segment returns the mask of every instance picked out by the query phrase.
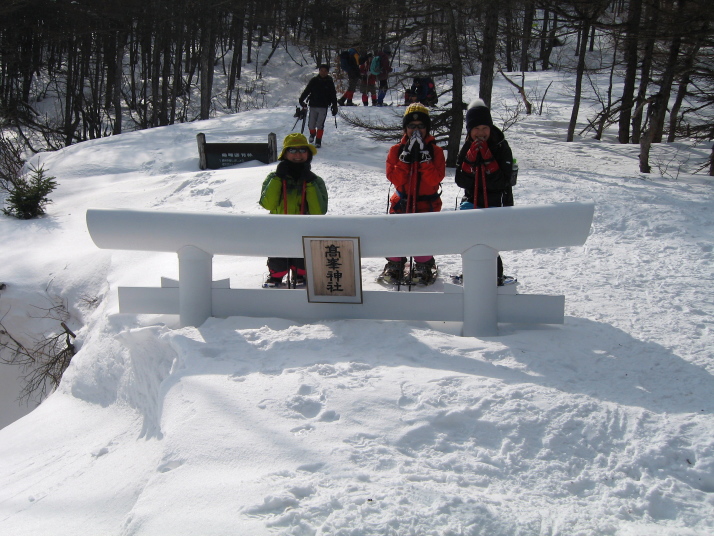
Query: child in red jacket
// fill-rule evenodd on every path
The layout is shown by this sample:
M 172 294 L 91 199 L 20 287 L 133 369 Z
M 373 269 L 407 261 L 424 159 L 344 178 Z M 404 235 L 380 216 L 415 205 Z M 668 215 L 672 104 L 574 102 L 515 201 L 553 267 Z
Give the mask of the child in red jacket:
M 393 146 L 389 151 L 386 164 L 386 174 L 388 179 L 395 187 L 396 191 L 390 202 L 390 214 L 437 212 L 441 211 L 440 185 L 445 176 L 445 161 L 443 149 L 436 145 L 434 137 L 429 133 L 431 124 L 428 109 L 419 103 L 410 105 L 406 110 L 403 119 L 403 128 L 404 134 L 399 144 Z M 411 274 L 411 282 L 419 284 L 431 284 L 436 276 L 436 266 L 433 256 L 420 256 L 414 258 L 416 264 Z M 390 257 L 381 277 L 385 282 L 396 283 L 403 280 L 406 258 Z

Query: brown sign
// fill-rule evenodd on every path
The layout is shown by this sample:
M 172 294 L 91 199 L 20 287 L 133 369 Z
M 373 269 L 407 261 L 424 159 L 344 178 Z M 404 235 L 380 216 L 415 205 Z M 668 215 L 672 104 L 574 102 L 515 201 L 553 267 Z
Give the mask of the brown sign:
M 306 262 L 306 268 L 308 279 L 308 301 L 313 302 L 350 303 L 362 303 L 361 275 L 360 264 L 359 238 L 343 237 L 303 237 L 303 246 Z

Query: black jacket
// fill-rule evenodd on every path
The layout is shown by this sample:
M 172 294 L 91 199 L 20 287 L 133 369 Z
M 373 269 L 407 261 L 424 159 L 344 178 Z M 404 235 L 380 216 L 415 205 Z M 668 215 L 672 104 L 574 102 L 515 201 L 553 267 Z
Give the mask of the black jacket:
M 311 107 L 317 107 L 328 108 L 333 105 L 337 106 L 337 99 L 336 90 L 333 79 L 329 76 L 322 78 L 318 75 L 311 79 L 302 93 L 299 98 L 301 106 L 307 101 Z
M 490 150 L 499 167 L 497 171 L 486 176 L 486 188 L 491 199 L 491 193 L 505 193 L 503 203 L 496 206 L 512 206 L 512 191 L 510 182 L 512 169 L 512 151 L 502 131 L 494 126 L 491 130 L 487 143 Z M 457 156 L 456 166 L 455 181 L 458 186 L 464 189 L 465 197 L 469 202 L 474 202 L 474 192 L 475 178 L 474 174 L 465 172 L 462 168 L 462 164 L 466 158 L 466 154 L 471 146 L 472 140 L 468 137 Z M 490 202 L 488 206 L 495 206 Z M 478 207 L 482 203 L 476 203 Z

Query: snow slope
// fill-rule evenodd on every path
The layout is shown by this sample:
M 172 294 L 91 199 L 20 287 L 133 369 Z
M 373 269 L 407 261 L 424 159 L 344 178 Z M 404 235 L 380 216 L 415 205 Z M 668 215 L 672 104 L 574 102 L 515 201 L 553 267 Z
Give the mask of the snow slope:
M 254 163 L 218 170 L 199 171 L 195 135 L 204 131 L 209 141 L 264 141 L 274 131 L 280 140 L 290 132 L 294 104 L 285 96 L 276 107 L 87 142 L 37 158 L 59 182 L 46 218 L 28 222 L 2 218 L 5 290 L 0 293 L 3 324 L 10 330 L 57 326 L 33 313 L 55 295 L 66 301 L 80 348 L 57 391 L 30 414 L 0 430 L 0 534 L 17 535 L 396 535 L 706 535 L 714 533 L 714 401 L 712 250 L 714 225 L 711 179 L 690 173 L 709 149 L 681 143 L 655 147 L 658 162 L 688 159 L 676 176 L 639 175 L 636 146 L 620 146 L 613 137 L 563 142 L 572 100 L 558 73 L 528 73 L 529 84 L 543 88 L 552 81 L 544 114 L 525 118 L 506 132 L 520 165 L 516 204 L 594 200 L 597 208 L 592 233 L 584 247 L 503 254 L 507 273 L 519 277 L 521 292 L 566 294 L 566 324 L 531 328 L 501 324 L 499 337 L 478 339 L 455 336 L 451 326 L 416 322 L 330 321 L 306 325 L 280 319 L 212 318 L 199 328 L 178 328 L 174 316 L 117 314 L 116 286 L 158 286 L 160 276 L 177 277 L 176 255 L 100 250 L 89 239 L 84 218 L 87 208 L 119 207 L 242 214 L 264 212 L 257 204 L 261 182 L 273 167 Z M 389 145 L 372 141 L 339 119 L 337 129 L 330 121 L 313 169 L 328 182 L 331 214 L 377 214 L 385 211 L 387 195 L 384 161 Z M 258 286 L 265 275 L 265 259 L 216 257 L 214 278 L 230 277 L 232 286 Z M 397 122 L 401 108 L 359 108 L 347 112 Z M 453 210 L 459 192 L 450 169 L 444 182 L 444 210 Z M 498 102 L 514 102 L 507 85 L 498 80 L 493 116 L 503 113 Z M 370 288 L 383 260 L 364 259 L 365 288 Z M 457 256 L 437 259 L 444 272 L 459 270 Z M 477 94 L 477 79 L 467 80 L 466 99 Z

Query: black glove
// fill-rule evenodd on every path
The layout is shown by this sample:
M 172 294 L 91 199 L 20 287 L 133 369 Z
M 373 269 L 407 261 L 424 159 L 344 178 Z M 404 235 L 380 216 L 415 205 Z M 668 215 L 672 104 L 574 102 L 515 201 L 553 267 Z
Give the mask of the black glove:
M 304 101 L 299 101 L 299 106 L 303 108 L 306 108 L 306 105 Z
M 432 160 L 432 156 L 428 150 L 423 150 L 421 151 L 420 152 L 420 162 L 428 162 Z
M 403 151 L 401 152 L 399 156 L 399 160 L 403 162 L 408 164 L 412 163 L 413 159 L 412 157 L 412 153 L 408 151 L 409 150 L 405 147 Z
M 338 112 L 338 108 L 337 104 L 333 104 L 331 110 L 333 116 L 336 116 Z

